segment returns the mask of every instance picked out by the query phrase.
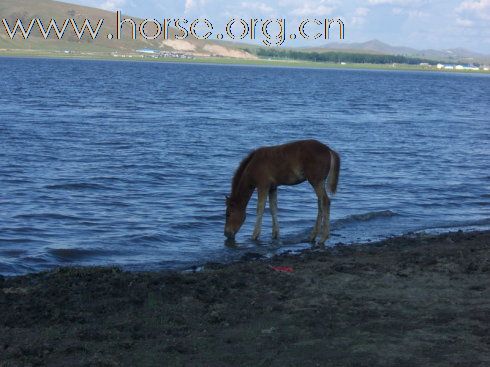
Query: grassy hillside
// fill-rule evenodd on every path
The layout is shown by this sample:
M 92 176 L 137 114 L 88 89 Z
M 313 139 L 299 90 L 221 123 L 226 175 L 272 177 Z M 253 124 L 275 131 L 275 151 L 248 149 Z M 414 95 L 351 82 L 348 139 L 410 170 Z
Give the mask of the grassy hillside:
M 0 18 L 7 20 L 11 30 L 17 19 L 21 19 L 26 28 L 32 18 L 40 18 L 46 29 L 51 18 L 55 19 L 60 28 L 65 20 L 71 18 L 76 19 L 77 25 L 81 28 L 85 19 L 89 19 L 94 29 L 101 18 L 105 20 L 96 40 L 92 40 L 87 30 L 80 41 L 69 23 L 64 37 L 60 41 L 53 30 L 48 39 L 44 39 L 39 31 L 38 25 L 35 24 L 28 40 L 24 40 L 19 31 L 13 40 L 9 37 L 2 24 L 0 24 L 0 50 L 6 51 L 37 52 L 41 51 L 50 52 L 63 52 L 68 51 L 90 53 L 107 53 L 118 52 L 125 53 L 146 48 L 185 53 L 201 56 L 208 56 L 212 55 L 233 57 L 233 51 L 236 56 L 248 57 L 246 54 L 229 45 L 212 41 L 198 40 L 190 36 L 186 39 L 181 41 L 173 40 L 177 30 L 173 28 L 169 30 L 171 42 L 166 42 L 162 39 L 152 40 L 146 40 L 138 34 L 137 40 L 131 40 L 131 27 L 127 25 L 123 27 L 122 40 L 108 39 L 109 34 L 115 34 L 116 28 L 116 13 L 109 11 L 49 0 L 0 0 Z M 155 29 L 150 23 L 147 27 L 147 34 L 154 34 Z M 131 17 L 139 25 L 143 19 Z
M 262 46 L 225 41 L 207 40 L 199 40 L 190 36 L 183 40 L 175 40 L 175 35 L 181 33 L 174 28 L 170 28 L 168 39 L 145 40 L 139 33 L 134 41 L 130 34 L 132 26 L 127 25 L 123 26 L 122 40 L 108 39 L 108 34 L 115 35 L 117 21 L 115 12 L 49 0 L 0 0 L 0 55 L 33 56 L 100 58 L 128 57 L 143 56 L 138 50 L 151 49 L 166 53 L 160 61 L 176 60 L 174 57 L 191 56 L 195 62 L 204 60 L 224 62 L 247 62 L 252 59 L 256 63 L 263 63 L 258 58 L 270 66 L 275 59 L 281 65 L 302 66 L 308 65 L 315 66 L 338 66 L 342 62 L 343 67 L 350 65 L 354 67 L 376 67 L 380 65 L 402 64 L 407 67 L 411 64 L 418 64 L 429 60 L 407 55 L 403 56 L 398 52 L 388 53 L 385 49 L 392 47 L 378 41 L 373 44 L 379 49 L 372 50 L 373 42 L 362 44 L 344 44 L 338 50 L 334 43 L 332 47 L 302 48 L 271 48 Z M 40 18 L 46 30 L 51 19 L 55 19 L 60 29 L 66 19 L 75 19 L 77 26 L 81 28 L 85 19 L 89 19 L 92 27 L 96 28 L 98 20 L 105 19 L 97 38 L 93 40 L 87 30 L 80 40 L 69 23 L 64 36 L 60 41 L 53 30 L 47 40 L 43 37 L 36 22 L 32 28 L 31 35 L 26 41 L 19 30 L 14 39 L 10 38 L 3 25 L 1 20 L 6 19 L 10 29 L 14 27 L 16 20 L 20 19 L 26 29 L 33 18 Z M 150 22 L 146 28 L 148 36 L 154 34 L 155 30 Z M 123 14 L 123 18 L 131 17 L 138 27 L 143 20 Z M 153 60 L 150 54 L 143 58 Z M 442 60 L 431 58 L 432 62 Z M 360 49 L 349 49 L 355 46 Z M 379 51 L 380 47 L 387 52 Z M 474 57 L 471 61 L 477 61 Z

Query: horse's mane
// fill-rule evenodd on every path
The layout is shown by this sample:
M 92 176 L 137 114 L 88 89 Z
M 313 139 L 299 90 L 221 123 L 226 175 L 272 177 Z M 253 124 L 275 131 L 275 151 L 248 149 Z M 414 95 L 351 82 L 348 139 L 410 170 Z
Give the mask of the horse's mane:
M 231 196 L 233 197 L 237 192 L 238 187 L 241 178 L 245 169 L 251 160 L 256 151 L 254 150 L 253 150 L 242 160 L 234 174 L 232 181 L 232 185 Z

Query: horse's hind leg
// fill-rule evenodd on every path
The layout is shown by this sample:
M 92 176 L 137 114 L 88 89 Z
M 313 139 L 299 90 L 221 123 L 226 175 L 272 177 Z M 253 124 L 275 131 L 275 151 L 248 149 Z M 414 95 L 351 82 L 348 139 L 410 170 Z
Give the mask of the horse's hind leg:
M 330 235 L 330 200 L 328 196 L 325 191 L 324 195 L 323 206 L 323 221 L 322 234 L 319 243 L 323 245 Z
M 277 201 L 277 187 L 269 189 L 269 204 L 271 212 L 272 220 L 272 238 L 276 240 L 279 236 L 279 227 L 277 214 L 278 210 Z
M 268 189 L 264 189 L 258 188 L 257 214 L 255 228 L 252 236 L 252 240 L 257 240 L 260 235 L 263 215 L 265 208 L 267 197 Z
M 313 186 L 318 199 L 318 212 L 316 224 L 310 237 L 310 239 L 313 243 L 318 232 L 321 231 L 321 236 L 318 244 L 324 244 L 326 240 L 329 236 L 329 232 L 330 226 L 329 227 L 330 213 L 330 201 L 327 195 L 325 188 L 325 180 L 324 180 L 312 185 Z
M 319 199 L 317 200 L 318 204 L 318 208 L 317 217 L 315 224 L 309 238 L 310 243 L 311 242 L 315 242 L 316 237 L 321 226 L 322 216 L 322 209 L 321 200 Z

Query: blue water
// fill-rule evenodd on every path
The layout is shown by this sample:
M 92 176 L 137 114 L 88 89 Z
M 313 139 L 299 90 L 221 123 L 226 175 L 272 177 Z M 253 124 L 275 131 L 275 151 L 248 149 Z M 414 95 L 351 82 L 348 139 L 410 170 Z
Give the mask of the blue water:
M 490 228 L 490 78 L 486 75 L 381 71 L 332 70 L 154 63 L 111 62 L 0 58 L 0 274 L 10 275 L 43 270 L 62 265 L 116 264 L 129 269 L 181 268 L 206 261 L 234 260 L 248 250 L 269 253 L 309 246 L 305 241 L 316 217 L 316 198 L 308 184 L 279 188 L 279 216 L 282 239 L 278 242 L 271 241 L 270 218 L 266 215 L 260 246 L 250 240 L 254 220 L 255 196 L 249 205 L 247 221 L 237 237 L 237 247 L 225 247 L 223 234 L 224 216 L 224 197 L 229 191 L 231 177 L 238 163 L 252 148 L 306 138 L 320 139 L 341 154 L 342 166 L 339 191 L 332 201 L 332 235 L 329 244 L 372 240 L 413 231 Z

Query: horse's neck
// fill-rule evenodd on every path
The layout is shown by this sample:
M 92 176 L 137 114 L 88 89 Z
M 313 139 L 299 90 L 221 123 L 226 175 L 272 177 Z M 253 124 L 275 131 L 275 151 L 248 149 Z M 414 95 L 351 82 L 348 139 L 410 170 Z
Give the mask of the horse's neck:
M 250 200 L 253 193 L 255 189 L 255 184 L 254 186 L 252 182 L 248 175 L 244 175 L 240 180 L 237 191 L 235 194 L 237 202 L 242 209 L 246 208 L 248 203 Z

